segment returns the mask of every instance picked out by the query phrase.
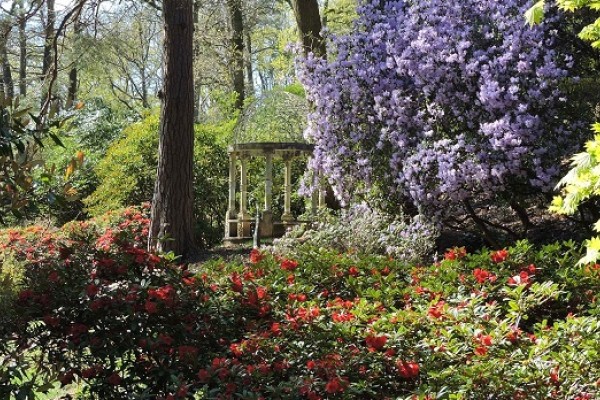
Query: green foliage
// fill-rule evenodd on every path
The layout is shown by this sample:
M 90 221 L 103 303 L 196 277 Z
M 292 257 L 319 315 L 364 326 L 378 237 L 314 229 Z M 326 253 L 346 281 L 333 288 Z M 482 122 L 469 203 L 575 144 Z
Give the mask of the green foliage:
M 218 243 L 222 240 L 224 229 L 224 218 L 227 206 L 228 188 L 228 156 L 225 144 L 232 132 L 235 122 L 231 120 L 217 125 L 196 125 L 195 129 L 194 170 L 194 198 L 195 204 L 194 208 L 197 226 L 197 236 L 203 247 L 210 247 Z
M 554 198 L 552 203 L 551 210 L 558 213 L 567 215 L 574 214 L 582 204 L 591 199 L 600 196 L 600 123 L 596 123 L 593 128 L 596 134 L 594 140 L 588 141 L 585 146 L 586 151 L 575 155 L 572 159 L 571 169 L 560 181 L 558 187 L 562 189 L 561 195 Z M 587 241 L 587 255 L 580 260 L 580 264 L 586 264 L 600 259 L 600 237 L 595 237 Z M 595 232 L 600 232 L 600 220 L 594 226 Z
M 109 210 L 118 209 L 127 205 L 140 204 L 151 200 L 156 172 L 158 143 L 159 137 L 159 116 L 155 114 L 129 126 L 123 130 L 122 137 L 109 147 L 104 158 L 100 160 L 95 169 L 99 184 L 96 190 L 84 200 L 90 215 L 95 216 L 100 215 Z
M 106 155 L 97 165 L 95 169 L 99 184 L 96 190 L 84 200 L 90 214 L 94 216 L 101 215 L 107 211 L 151 201 L 156 177 L 156 166 L 158 161 L 159 115 L 152 115 L 139 122 L 131 125 L 123 131 L 122 138 L 113 143 L 108 149 Z M 223 230 L 222 221 L 227 204 L 227 190 L 228 164 L 225 146 L 226 138 L 230 137 L 234 122 L 229 121 L 216 125 L 195 125 L 195 180 L 194 184 L 195 196 L 195 209 L 198 225 L 198 235 L 202 246 L 212 246 L 221 239 Z
M 14 310 L 11 304 L 15 300 L 20 289 L 20 285 L 22 281 L 24 271 L 23 264 L 15 260 L 14 257 L 9 254 L 0 254 L 0 324 L 5 324 L 9 320 L 14 317 Z
M 594 0 L 556 0 L 556 3 L 559 8 L 563 10 L 573 12 L 577 10 L 587 8 L 593 11 L 600 11 L 600 1 Z M 596 48 L 600 48 L 600 17 L 593 22 L 583 28 L 579 34 L 579 37 L 583 40 L 591 42 L 592 47 Z M 527 22 L 532 25 L 541 23 L 544 18 L 544 8 L 546 4 L 546 0 L 541 0 L 536 3 L 526 12 L 525 17 Z
M 345 34 L 349 33 L 352 27 L 352 23 L 357 16 L 356 9 L 358 5 L 358 0 L 331 0 L 323 11 L 324 22 L 327 29 L 335 34 Z
M 38 205 L 46 205 L 55 202 L 66 202 L 73 199 L 73 189 L 67 177 L 58 184 L 54 183 L 58 172 L 53 166 L 45 164 L 40 153 L 46 142 L 64 149 L 64 145 L 56 133 L 62 129 L 66 120 L 73 115 L 67 115 L 56 118 L 57 104 L 53 103 L 50 108 L 48 117 L 51 122 L 46 122 L 30 113 L 31 108 L 21 108 L 19 99 L 4 99 L 2 94 L 0 104 L 0 224 L 13 223 L 18 222 L 29 216 L 29 212 Z M 81 165 L 73 161 L 71 165 L 72 172 Z

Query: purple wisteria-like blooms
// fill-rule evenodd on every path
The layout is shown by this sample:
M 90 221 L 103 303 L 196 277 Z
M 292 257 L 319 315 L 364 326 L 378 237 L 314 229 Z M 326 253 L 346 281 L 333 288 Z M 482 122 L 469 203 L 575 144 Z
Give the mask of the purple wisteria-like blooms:
M 558 17 L 549 18 L 542 24 L 532 28 L 523 23 L 523 15 L 530 3 L 526 0 L 400 1 L 365 1 L 359 8 L 359 16 L 351 34 L 331 39 L 328 60 L 310 57 L 301 61 L 300 76 L 314 109 L 310 116 L 306 135 L 316 146 L 310 168 L 327 176 L 337 195 L 346 202 L 357 189 L 376 184 L 400 197 L 407 198 L 425 214 L 442 217 L 450 205 L 474 198 L 492 198 L 498 195 L 510 196 L 529 191 L 548 192 L 555 186 L 561 160 L 573 152 L 581 141 L 576 134 L 578 124 L 568 122 L 562 115 L 569 105 L 559 88 L 560 84 L 572 78 L 573 57 L 560 53 L 555 46 L 557 33 L 552 27 Z

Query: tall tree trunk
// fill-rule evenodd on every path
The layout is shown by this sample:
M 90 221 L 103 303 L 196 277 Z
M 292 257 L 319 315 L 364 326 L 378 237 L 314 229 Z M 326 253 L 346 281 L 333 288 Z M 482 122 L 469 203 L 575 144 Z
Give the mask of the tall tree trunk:
M 236 98 L 235 107 L 240 110 L 243 108 L 245 98 L 244 77 L 244 27 L 242 9 L 240 0 L 226 0 L 227 9 L 232 31 L 232 40 L 233 60 L 232 71 L 234 90 L 237 96 Z
M 25 7 L 22 0 L 19 3 L 20 8 L 19 11 L 19 92 L 21 96 L 26 96 L 27 92 L 27 42 L 26 27 L 27 21 L 25 13 Z
M 14 85 L 12 75 L 12 71 L 10 63 L 8 57 L 7 44 L 9 31 L 6 35 L 2 35 L 0 38 L 0 62 L 2 69 L 2 79 L 4 88 L 5 96 L 10 98 L 14 97 Z
M 318 56 L 325 56 L 326 52 L 325 43 L 321 35 L 321 30 L 322 28 L 318 0 L 292 0 L 292 4 L 304 53 L 306 55 L 311 52 Z
M 247 93 L 250 97 L 254 95 L 254 82 L 253 75 L 252 52 L 252 41 L 250 33 L 247 29 L 244 33 L 246 40 L 246 53 L 247 57 L 246 62 L 247 88 Z
M 152 206 L 149 248 L 161 251 L 172 251 L 187 258 L 194 250 L 193 176 L 193 147 L 194 141 L 193 118 L 194 113 L 193 48 L 193 0 L 163 0 L 164 36 L 164 73 L 163 102 L 161 114 L 157 176 Z
M 77 61 L 73 59 L 73 64 L 71 69 L 69 72 L 69 82 L 67 99 L 66 104 L 66 109 L 71 109 L 73 106 L 77 98 L 77 93 L 79 84 L 78 75 L 78 68 Z M 79 39 L 82 29 L 82 25 L 78 15 L 75 21 L 74 26 L 74 37 L 76 44 Z
M 42 79 L 45 79 L 49 71 L 52 60 L 52 50 L 55 31 L 56 16 L 55 9 L 55 0 L 46 0 L 47 8 L 47 18 L 45 28 L 45 38 L 43 55 L 42 72 Z

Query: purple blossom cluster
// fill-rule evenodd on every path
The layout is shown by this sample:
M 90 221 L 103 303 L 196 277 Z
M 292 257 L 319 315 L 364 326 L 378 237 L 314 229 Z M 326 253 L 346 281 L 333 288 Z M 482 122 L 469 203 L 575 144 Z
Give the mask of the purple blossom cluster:
M 399 196 L 408 197 L 424 214 L 442 216 L 449 205 L 473 198 L 492 198 L 499 194 L 519 194 L 524 189 L 546 192 L 554 188 L 562 158 L 572 153 L 579 142 L 575 126 L 562 116 L 569 104 L 558 87 L 572 76 L 573 58 L 558 51 L 555 45 L 558 32 L 552 28 L 559 17 L 548 18 L 544 23 L 532 28 L 524 24 L 523 16 L 530 2 L 526 0 L 466 0 L 452 3 L 444 0 L 385 1 L 374 0 L 362 2 L 352 34 L 331 39 L 328 60 L 310 56 L 303 60 L 299 73 L 313 107 L 305 134 L 316 146 L 310 165 L 316 176 L 326 175 L 339 198 L 347 202 L 356 190 L 377 184 Z

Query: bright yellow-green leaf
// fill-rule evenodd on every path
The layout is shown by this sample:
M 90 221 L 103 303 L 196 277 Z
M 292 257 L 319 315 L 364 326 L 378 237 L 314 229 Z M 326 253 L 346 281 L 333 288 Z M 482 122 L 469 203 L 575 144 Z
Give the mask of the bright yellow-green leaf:
M 536 3 L 528 10 L 527 10 L 525 14 L 525 18 L 527 23 L 532 26 L 541 23 L 544 17 L 544 11 L 545 1 L 541 0 Z

